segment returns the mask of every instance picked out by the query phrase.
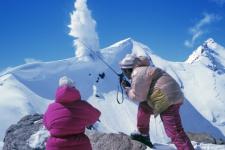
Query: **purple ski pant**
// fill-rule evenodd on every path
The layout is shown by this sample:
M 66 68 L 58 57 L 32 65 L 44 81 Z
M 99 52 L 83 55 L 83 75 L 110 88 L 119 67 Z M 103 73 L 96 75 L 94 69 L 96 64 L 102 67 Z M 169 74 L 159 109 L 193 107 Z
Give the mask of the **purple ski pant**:
M 171 138 L 172 142 L 176 146 L 178 150 L 194 150 L 194 149 L 189 139 L 185 133 L 183 129 L 179 112 L 180 104 L 176 104 L 178 105 L 173 105 L 168 108 L 167 110 L 160 114 L 161 119 L 163 123 L 167 136 Z M 149 134 L 149 128 L 150 116 L 153 115 L 153 111 L 151 107 L 150 108 L 146 102 L 143 102 L 139 104 L 139 105 L 137 117 L 137 127 L 140 133 L 145 134 Z

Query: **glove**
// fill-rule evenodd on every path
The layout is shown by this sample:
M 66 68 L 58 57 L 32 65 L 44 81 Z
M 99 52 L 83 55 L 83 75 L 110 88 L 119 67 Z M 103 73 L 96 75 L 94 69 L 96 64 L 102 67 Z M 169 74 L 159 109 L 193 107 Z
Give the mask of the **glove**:
M 98 128 L 99 124 L 101 121 L 98 119 L 96 123 L 93 124 L 86 127 L 87 129 L 92 130 L 96 130 Z
M 125 89 L 127 87 L 131 87 L 130 83 L 125 79 L 122 79 L 121 82 L 122 87 Z

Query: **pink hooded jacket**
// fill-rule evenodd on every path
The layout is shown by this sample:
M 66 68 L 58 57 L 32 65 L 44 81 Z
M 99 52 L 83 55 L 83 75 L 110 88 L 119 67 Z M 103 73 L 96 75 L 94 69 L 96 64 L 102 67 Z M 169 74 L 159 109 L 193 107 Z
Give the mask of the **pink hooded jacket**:
M 133 70 L 131 77 L 131 87 L 127 87 L 126 90 L 127 94 L 131 100 L 142 102 L 144 101 L 148 101 L 151 106 L 155 111 L 157 106 L 160 111 L 164 111 L 168 106 L 175 104 L 181 104 L 183 101 L 184 97 L 182 92 L 177 82 L 167 73 L 159 68 L 150 65 L 147 57 L 139 57 L 135 58 L 132 64 Z M 162 95 L 155 95 L 158 96 L 156 100 L 150 99 L 150 97 L 156 90 L 160 90 L 160 93 L 156 93 L 159 94 L 164 94 Z M 165 104 L 165 103 L 155 104 L 159 102 L 165 102 L 162 100 L 166 100 L 166 107 L 160 104 Z M 161 96 L 164 96 L 164 99 L 161 98 Z M 153 81 L 156 81 L 154 85 Z M 151 87 L 153 83 L 154 87 Z
M 91 146 L 90 142 L 88 138 L 84 133 L 86 127 L 95 123 L 98 119 L 100 115 L 100 112 L 86 101 L 82 101 L 79 91 L 75 87 L 71 87 L 64 85 L 66 86 L 59 87 L 56 92 L 56 98 L 55 102 L 49 105 L 47 110 L 44 115 L 44 119 L 43 122 L 45 126 L 50 132 L 50 136 L 47 141 L 46 149 L 49 150 L 91 150 Z

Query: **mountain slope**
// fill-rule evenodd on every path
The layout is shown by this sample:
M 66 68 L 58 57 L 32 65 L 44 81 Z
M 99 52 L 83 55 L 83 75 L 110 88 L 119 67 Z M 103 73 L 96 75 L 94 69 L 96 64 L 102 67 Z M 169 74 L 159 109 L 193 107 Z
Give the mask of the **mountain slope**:
M 0 130 L 0 137 L 1 141 L 4 137 L 4 134 L 6 130 L 9 126 L 9 124 L 16 123 L 17 120 L 22 116 L 38 112 L 41 113 L 46 109 L 46 105 L 50 102 L 48 100 L 41 97 L 40 97 L 30 90 L 16 79 L 13 75 L 9 74 L 2 77 L 0 77 L 0 91 L 1 95 L 0 104 L 1 123 Z
M 225 48 L 218 44 L 212 39 L 208 39 L 190 56 L 186 62 L 192 65 L 187 65 L 190 71 L 186 73 L 188 73 L 191 77 L 186 85 L 186 90 L 184 90 L 186 96 L 196 108 L 198 108 L 199 112 L 211 122 L 215 123 L 220 126 L 225 126 L 225 108 L 224 110 L 225 102 L 225 94 L 224 90 L 225 84 Z M 187 79 L 181 79 L 185 82 L 187 82 Z M 193 85 L 196 87 L 192 91 Z
M 194 51 L 189 57 L 186 61 L 187 63 L 194 64 L 201 64 L 206 66 L 212 70 L 218 73 L 219 74 L 224 74 L 225 72 L 225 67 L 224 69 L 225 63 L 225 51 L 224 47 L 223 47 L 217 43 L 211 38 L 210 38 L 207 40 Z

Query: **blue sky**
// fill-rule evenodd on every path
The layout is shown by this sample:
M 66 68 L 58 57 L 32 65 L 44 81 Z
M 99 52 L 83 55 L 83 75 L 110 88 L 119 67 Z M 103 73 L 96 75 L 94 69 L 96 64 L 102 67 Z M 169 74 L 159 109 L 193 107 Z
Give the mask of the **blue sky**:
M 213 38 L 222 45 L 225 46 L 225 0 L 147 0 L 88 0 L 88 6 L 92 13 L 92 17 L 96 20 L 97 24 L 96 30 L 99 36 L 100 43 L 100 47 L 103 48 L 128 37 L 130 37 L 149 46 L 155 53 L 164 58 L 173 61 L 184 61 L 192 52 L 196 47 L 209 37 Z M 38 0 L 34 1 L 28 0 L 0 0 L 0 49 L 1 53 L 0 57 L 1 61 L 0 66 L 0 70 L 9 67 L 17 66 L 33 59 L 35 60 L 48 61 L 74 57 L 73 38 L 68 35 L 69 31 L 68 24 L 70 24 L 70 14 L 74 9 L 74 0 Z

